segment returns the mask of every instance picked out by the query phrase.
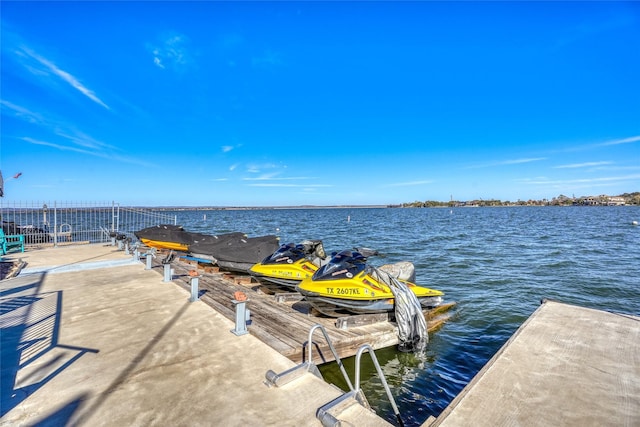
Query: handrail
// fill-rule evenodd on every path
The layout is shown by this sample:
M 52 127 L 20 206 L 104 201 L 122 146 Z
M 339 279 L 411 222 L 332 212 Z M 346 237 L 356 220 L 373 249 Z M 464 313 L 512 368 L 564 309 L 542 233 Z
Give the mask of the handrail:
M 310 330 L 307 343 L 308 347 L 308 362 L 312 363 L 313 359 L 312 355 L 313 339 L 313 335 L 316 330 L 319 329 L 321 330 L 330 349 L 333 355 L 335 360 L 339 367 L 345 380 L 351 391 L 354 391 L 354 388 L 345 369 L 341 359 L 338 354 L 333 345 L 324 327 L 320 324 L 315 324 Z
M 388 397 L 400 426 L 403 427 L 404 425 L 402 420 L 394 398 L 388 385 L 385 377 L 378 362 L 373 349 L 369 344 L 363 344 L 358 350 L 356 354 L 355 365 L 355 375 L 356 391 L 360 391 L 360 362 L 362 354 L 365 350 L 368 351 Z
M 305 372 L 310 372 L 322 379 L 322 375 L 313 361 L 313 355 L 312 350 L 313 344 L 313 333 L 319 328 L 322 332 L 329 347 L 334 357 L 351 392 L 354 393 L 354 388 L 341 360 L 330 339 L 326 331 L 321 324 L 316 324 L 310 328 L 307 344 L 308 348 L 307 353 L 307 359 L 300 364 L 283 372 L 278 374 L 271 370 L 267 371 L 265 375 L 266 379 L 265 384 L 269 387 L 282 385 L 301 377 Z

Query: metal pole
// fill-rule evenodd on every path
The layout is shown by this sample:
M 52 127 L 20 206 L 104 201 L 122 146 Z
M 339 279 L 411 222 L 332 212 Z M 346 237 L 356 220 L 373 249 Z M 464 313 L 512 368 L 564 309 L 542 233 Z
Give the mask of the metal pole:
M 248 314 L 249 313 L 246 307 L 246 301 L 247 300 L 243 301 L 231 300 L 235 306 L 235 329 L 231 330 L 231 332 L 238 336 L 243 335 L 248 333 L 246 325 Z
M 54 247 L 57 247 L 58 245 L 57 223 L 57 201 L 54 201 L 54 219 L 53 223 L 54 243 Z
M 198 277 L 196 276 L 192 276 L 190 280 L 191 288 L 191 293 L 190 302 L 195 302 L 199 300 L 198 292 Z
M 172 279 L 171 264 L 169 263 L 165 263 L 164 265 L 163 263 L 164 269 L 164 277 L 163 281 L 166 282 L 170 282 Z

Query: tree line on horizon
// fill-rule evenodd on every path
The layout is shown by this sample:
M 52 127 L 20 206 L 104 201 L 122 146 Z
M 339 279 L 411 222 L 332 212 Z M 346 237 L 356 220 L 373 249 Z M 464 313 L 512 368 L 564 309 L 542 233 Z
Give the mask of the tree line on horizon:
M 477 199 L 466 201 L 461 201 L 451 200 L 447 202 L 435 201 L 417 201 L 409 203 L 403 203 L 400 207 L 449 207 L 472 206 L 484 206 L 488 207 L 495 206 L 564 206 L 587 205 L 610 205 L 613 197 L 623 201 L 624 205 L 640 205 L 640 192 L 634 192 L 632 193 L 626 193 L 616 196 L 601 195 L 597 196 L 593 196 L 569 197 L 562 194 L 551 199 L 530 200 L 505 201 L 494 199 Z

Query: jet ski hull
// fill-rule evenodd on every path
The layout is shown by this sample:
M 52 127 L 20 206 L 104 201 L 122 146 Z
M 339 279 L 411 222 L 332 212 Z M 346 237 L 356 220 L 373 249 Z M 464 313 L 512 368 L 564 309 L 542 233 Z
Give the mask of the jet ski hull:
M 306 240 L 297 245 L 290 243 L 281 245 L 275 252 L 250 268 L 249 273 L 264 286 L 274 292 L 283 290 L 294 291 L 296 286 L 303 280 L 309 278 L 318 270 L 319 266 L 326 257 L 321 240 Z
M 318 269 L 312 277 L 302 280 L 296 288 L 315 309 L 330 316 L 339 316 L 348 313 L 358 314 L 390 312 L 394 310 L 395 299 L 391 288 L 390 277 L 388 273 L 366 265 L 364 257 L 360 253 L 348 251 L 343 251 L 332 258 L 328 264 Z M 417 285 L 405 280 L 393 279 L 403 284 L 415 295 L 423 308 L 429 308 L 441 305 L 443 292 Z
M 248 272 L 262 284 L 275 291 L 281 288 L 288 290 L 295 291 L 295 288 L 303 279 L 310 278 L 313 274 L 319 268 L 306 259 L 302 259 L 290 264 L 283 263 L 279 264 L 267 264 L 261 263 L 253 265 Z
M 188 251 L 188 245 L 177 242 L 164 241 L 160 240 L 156 240 L 144 238 L 140 238 L 140 241 L 146 246 L 158 249 L 165 249 L 184 252 Z
M 332 317 L 338 317 L 351 314 L 376 314 L 380 313 L 393 312 L 394 308 L 394 299 L 390 298 L 373 300 L 351 300 L 322 296 L 318 294 L 314 295 L 308 292 L 300 291 L 300 292 L 310 304 L 310 305 L 323 314 Z M 427 309 L 436 307 L 442 304 L 443 300 L 441 296 L 434 296 L 432 297 L 423 297 L 418 299 L 423 309 Z

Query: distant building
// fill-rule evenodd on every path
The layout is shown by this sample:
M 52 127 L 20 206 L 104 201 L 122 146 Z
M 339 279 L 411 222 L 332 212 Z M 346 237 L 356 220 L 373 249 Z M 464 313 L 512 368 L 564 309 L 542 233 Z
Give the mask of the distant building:
M 610 206 L 621 206 L 625 205 L 625 200 L 623 197 L 615 196 L 610 196 L 612 197 L 608 197 L 608 200 L 607 205 Z
M 588 196 L 583 199 L 582 204 L 585 205 L 591 206 L 595 206 L 600 204 L 599 198 L 598 197 Z

